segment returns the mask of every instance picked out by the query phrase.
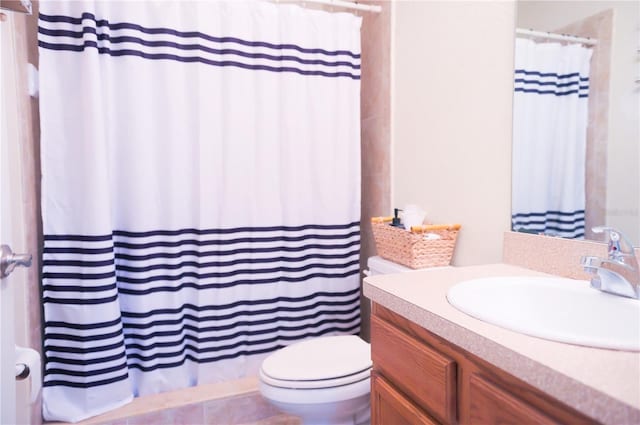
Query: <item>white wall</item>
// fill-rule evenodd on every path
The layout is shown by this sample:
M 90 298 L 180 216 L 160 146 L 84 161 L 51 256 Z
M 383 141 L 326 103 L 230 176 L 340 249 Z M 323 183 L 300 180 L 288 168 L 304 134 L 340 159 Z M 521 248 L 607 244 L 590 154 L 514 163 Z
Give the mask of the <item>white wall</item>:
M 416 203 L 427 210 L 427 220 L 436 223 L 458 222 L 463 225 L 454 256 L 454 265 L 469 265 L 501 261 L 503 232 L 510 229 L 510 218 L 513 40 L 515 6 L 513 2 L 435 1 L 396 1 L 394 5 L 392 52 L 392 204 L 400 208 L 407 203 Z
M 517 5 L 517 26 L 546 31 L 551 31 L 608 9 L 614 9 L 611 64 L 609 131 L 607 155 L 606 216 L 607 224 L 616 227 L 626 233 L 636 246 L 640 244 L 640 87 L 635 81 L 640 75 L 640 58 L 637 51 L 640 46 L 640 1 L 519 1 Z

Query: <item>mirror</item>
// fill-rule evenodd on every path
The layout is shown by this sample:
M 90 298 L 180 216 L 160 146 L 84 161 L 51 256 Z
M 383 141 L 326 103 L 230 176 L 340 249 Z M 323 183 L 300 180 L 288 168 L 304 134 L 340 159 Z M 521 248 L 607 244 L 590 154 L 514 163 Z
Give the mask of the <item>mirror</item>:
M 593 46 L 582 45 L 592 49 L 588 71 L 588 110 L 585 115 L 586 125 L 586 138 L 583 155 L 584 219 L 584 238 L 602 241 L 601 236 L 593 234 L 590 230 L 595 225 L 604 224 L 617 228 L 636 246 L 640 246 L 640 112 L 640 2 L 630 1 L 563 1 L 545 2 L 534 0 L 518 0 L 516 4 L 516 25 L 518 29 L 532 30 L 595 39 L 597 44 Z M 513 188 L 512 201 L 515 214 L 517 198 L 531 196 L 516 188 L 523 187 L 516 182 L 522 158 L 516 158 L 516 128 L 518 117 L 523 114 L 514 97 L 514 139 Z M 556 40 L 545 37 L 525 36 L 521 34 L 516 38 L 525 38 L 540 43 L 557 43 L 561 45 L 576 45 L 573 41 Z M 550 172 L 557 173 L 559 169 L 576 172 L 572 167 L 550 167 Z M 570 216 L 561 216 L 560 222 L 573 222 L 581 218 Z M 546 157 L 530 149 L 529 154 L 541 159 Z M 528 123 L 538 129 L 543 123 L 539 123 Z M 556 84 L 556 90 L 562 90 L 563 84 Z M 513 228 L 517 231 L 517 222 L 515 217 Z M 550 161 L 549 154 L 545 160 L 537 162 Z M 516 81 L 516 95 L 519 86 Z M 528 161 L 536 161 L 529 156 Z

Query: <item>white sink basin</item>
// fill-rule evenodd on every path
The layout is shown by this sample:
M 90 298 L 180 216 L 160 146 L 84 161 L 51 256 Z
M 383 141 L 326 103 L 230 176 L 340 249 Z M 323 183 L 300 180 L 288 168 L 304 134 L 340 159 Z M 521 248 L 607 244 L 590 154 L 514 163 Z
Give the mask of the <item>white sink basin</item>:
M 450 304 L 469 315 L 486 322 L 525 334 L 555 341 L 593 347 L 633 351 L 640 351 L 640 301 L 604 293 L 591 288 L 588 281 L 558 278 L 516 276 L 518 277 L 495 277 L 470 280 L 462 282 L 450 288 L 446 296 Z

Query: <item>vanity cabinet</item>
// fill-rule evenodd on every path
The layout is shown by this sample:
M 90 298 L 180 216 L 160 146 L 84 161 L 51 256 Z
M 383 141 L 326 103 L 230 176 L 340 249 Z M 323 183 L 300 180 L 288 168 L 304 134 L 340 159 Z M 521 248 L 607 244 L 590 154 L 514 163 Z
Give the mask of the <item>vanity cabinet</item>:
M 383 377 L 376 373 L 372 374 L 372 388 L 371 392 L 372 402 L 372 424 L 412 425 L 413 424 L 438 425 L 438 422 L 426 414 L 423 410 L 408 399 Z
M 371 321 L 371 341 L 373 368 L 372 377 L 372 425 L 457 424 L 515 424 L 591 424 L 595 422 L 536 389 L 408 320 L 379 305 L 374 302 Z

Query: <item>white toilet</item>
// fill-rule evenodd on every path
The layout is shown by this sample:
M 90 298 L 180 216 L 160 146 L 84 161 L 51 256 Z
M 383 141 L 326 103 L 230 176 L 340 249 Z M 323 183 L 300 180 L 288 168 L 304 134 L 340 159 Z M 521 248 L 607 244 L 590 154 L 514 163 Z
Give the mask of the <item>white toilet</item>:
M 264 360 L 260 372 L 260 391 L 263 397 L 282 411 L 302 418 L 303 424 L 323 425 L 336 424 L 350 425 L 368 423 L 369 417 L 370 380 L 371 360 L 369 344 L 354 335 L 320 337 L 293 344 L 277 351 Z
M 260 391 L 263 397 L 282 411 L 300 417 L 304 425 L 357 425 L 368 424 L 370 419 L 370 373 L 372 365 L 369 344 L 354 335 L 320 337 L 302 341 L 276 351 L 264 360 L 260 372 Z M 369 269 L 367 275 L 403 272 L 411 269 L 377 257 L 371 257 L 368 262 Z

